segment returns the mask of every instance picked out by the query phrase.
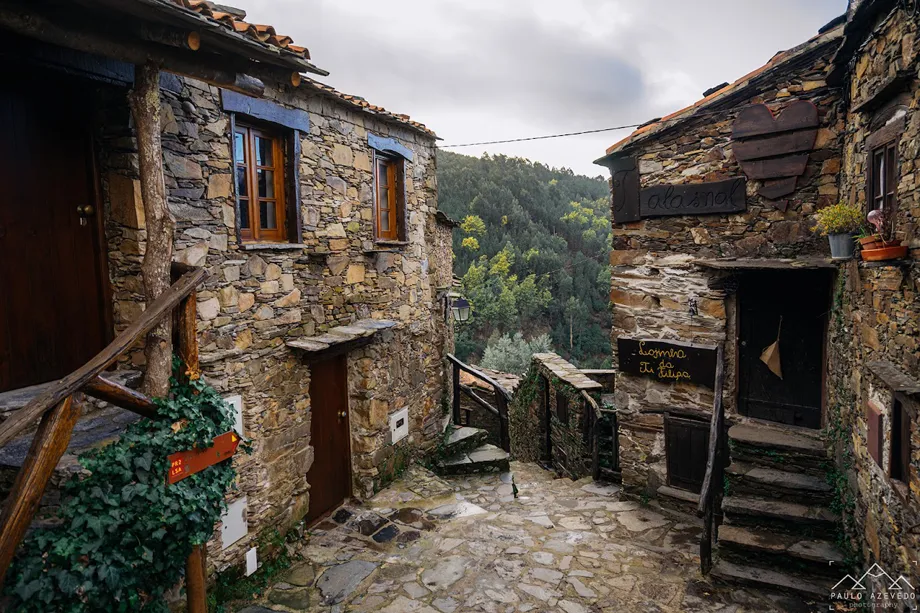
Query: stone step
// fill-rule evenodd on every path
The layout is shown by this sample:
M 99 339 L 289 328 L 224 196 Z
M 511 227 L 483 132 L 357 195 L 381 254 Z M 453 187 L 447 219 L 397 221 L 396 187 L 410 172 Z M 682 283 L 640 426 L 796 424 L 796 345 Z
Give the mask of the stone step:
M 722 525 L 718 531 L 718 550 L 721 559 L 740 564 L 754 564 L 758 566 L 788 571 L 792 569 L 802 572 L 805 577 L 812 575 L 829 578 L 839 577 L 845 564 L 845 556 L 831 541 L 825 540 L 804 539 L 800 537 L 782 534 L 773 531 L 729 525 Z
M 839 529 L 839 517 L 824 506 L 808 506 L 785 501 L 767 500 L 745 496 L 728 496 L 723 499 L 722 508 L 726 524 L 737 526 L 759 527 L 785 534 L 807 535 L 813 538 L 833 538 Z
M 489 432 L 486 430 L 470 427 L 451 425 L 450 430 L 446 437 L 442 450 L 444 456 L 451 456 L 469 452 L 480 447 L 485 444 L 489 436 Z
M 768 468 L 773 468 L 791 472 L 802 472 L 821 477 L 825 474 L 828 462 L 827 450 L 816 432 L 812 434 L 801 429 L 792 430 L 780 427 L 757 424 L 744 423 L 732 426 L 728 433 L 730 454 L 733 461 L 739 461 Z
M 471 451 L 453 455 L 436 462 L 436 472 L 443 475 L 452 475 L 495 472 L 506 472 L 510 470 L 509 454 L 498 447 L 490 444 L 485 444 Z
M 658 487 L 656 492 L 658 497 L 658 501 L 662 506 L 683 512 L 690 515 L 696 516 L 699 503 L 699 494 L 665 485 Z
M 834 491 L 824 478 L 802 472 L 795 472 L 760 466 L 739 461 L 734 461 L 726 470 L 730 494 L 819 505 L 829 505 L 833 498 Z
M 834 580 L 830 579 L 806 579 L 796 573 L 785 573 L 755 566 L 738 564 L 724 560 L 719 560 L 712 568 L 711 577 L 723 582 L 779 591 L 789 593 L 793 593 L 823 602 L 829 602 Z

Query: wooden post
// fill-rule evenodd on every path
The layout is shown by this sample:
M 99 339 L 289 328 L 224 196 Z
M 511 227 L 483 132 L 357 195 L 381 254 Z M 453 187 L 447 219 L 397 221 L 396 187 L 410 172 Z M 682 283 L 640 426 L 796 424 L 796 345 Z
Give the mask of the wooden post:
M 494 389 L 494 393 L 496 398 L 496 402 L 499 413 L 500 435 L 501 446 L 506 452 L 510 452 L 510 438 L 508 418 L 507 399 L 504 395 L 501 390 Z
M 140 180 L 146 223 L 146 246 L 141 268 L 147 305 L 149 305 L 170 287 L 170 267 L 173 243 L 174 224 L 168 209 L 166 198 L 161 139 L 159 80 L 159 66 L 147 63 L 135 67 L 135 86 L 129 97 L 137 137 Z M 164 397 L 168 394 L 172 355 L 171 318 L 166 317 L 148 333 L 145 348 L 146 367 L 143 388 L 149 397 Z
M 81 411 L 80 403 L 74 402 L 72 396 L 68 396 L 52 409 L 44 414 L 27 455 L 5 504 L 0 520 L 2 524 L 0 531 L 0 587 L 2 587 L 6 573 L 17 549 L 38 507 L 47 485 L 59 460 L 67 448 L 73 430 Z
M 187 560 L 186 573 L 187 613 L 207 613 L 206 582 L 206 552 L 205 545 L 195 545 Z
M 454 424 L 459 425 L 461 424 L 460 410 L 460 368 L 458 364 L 452 362 L 453 368 L 453 378 L 452 382 L 453 388 L 452 400 L 453 414 L 453 420 Z

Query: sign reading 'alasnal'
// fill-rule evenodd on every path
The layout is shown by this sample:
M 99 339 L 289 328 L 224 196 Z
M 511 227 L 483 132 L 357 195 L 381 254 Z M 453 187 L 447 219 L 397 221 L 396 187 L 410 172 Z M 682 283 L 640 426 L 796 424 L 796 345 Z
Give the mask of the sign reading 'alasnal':
M 717 347 L 705 345 L 695 345 L 673 341 L 662 341 L 651 339 L 639 339 L 617 338 L 619 371 L 627 374 L 648 377 L 667 383 L 688 382 L 714 388 Z
M 742 177 L 722 181 L 696 184 L 659 185 L 642 189 L 640 193 L 639 213 L 641 217 L 650 217 L 740 212 L 746 210 L 746 180 Z

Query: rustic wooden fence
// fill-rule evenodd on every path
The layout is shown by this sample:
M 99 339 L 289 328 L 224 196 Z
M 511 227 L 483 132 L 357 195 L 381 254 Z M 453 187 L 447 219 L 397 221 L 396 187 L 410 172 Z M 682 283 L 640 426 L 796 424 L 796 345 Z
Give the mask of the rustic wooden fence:
M 727 447 L 725 421 L 722 393 L 724 377 L 723 347 L 721 343 L 717 348 L 713 411 L 711 418 L 707 464 L 699 500 L 698 513 L 703 519 L 703 530 L 700 542 L 700 556 L 701 570 L 704 575 L 708 574 L 712 567 L 712 543 L 718 541 L 718 520 L 721 516 L 721 506 L 724 489 L 724 469 L 727 458 Z
M 454 424 L 461 425 L 466 425 L 470 423 L 470 409 L 461 408 L 461 393 L 469 398 L 477 405 L 498 418 L 499 424 L 499 436 L 500 446 L 507 452 L 511 451 L 509 425 L 508 406 L 512 398 L 511 393 L 495 380 L 482 372 L 464 363 L 451 354 L 447 354 L 447 359 L 452 365 L 452 380 L 453 384 L 452 405 L 452 419 Z M 492 387 L 496 406 L 490 404 L 478 394 L 472 387 L 462 384 L 460 377 L 461 370 L 468 373 Z
M 49 385 L 38 395 L 0 425 L 0 448 L 28 428 L 37 418 L 42 420 L 0 515 L 0 588 L 18 547 L 32 520 L 55 468 L 68 446 L 73 430 L 82 411 L 82 394 L 102 400 L 150 419 L 157 419 L 157 409 L 152 400 L 143 394 L 105 378 L 102 373 L 165 317 L 177 315 L 178 354 L 186 366 L 190 379 L 199 377 L 196 302 L 196 288 L 207 275 L 203 269 L 174 265 L 174 274 L 181 274 L 179 279 L 147 307 L 145 311 L 104 349 L 78 370 Z M 189 613 L 206 613 L 205 559 L 203 545 L 194 548 L 187 561 L 186 586 Z

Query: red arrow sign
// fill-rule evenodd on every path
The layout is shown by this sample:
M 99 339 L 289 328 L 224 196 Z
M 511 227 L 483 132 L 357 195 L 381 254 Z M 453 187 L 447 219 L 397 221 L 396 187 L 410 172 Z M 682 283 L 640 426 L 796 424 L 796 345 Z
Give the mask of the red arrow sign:
M 168 484 L 174 484 L 190 475 L 195 474 L 234 455 L 240 443 L 239 436 L 234 432 L 228 432 L 214 438 L 212 447 L 204 449 L 196 449 L 176 453 L 167 457 L 170 463 L 168 475 Z

